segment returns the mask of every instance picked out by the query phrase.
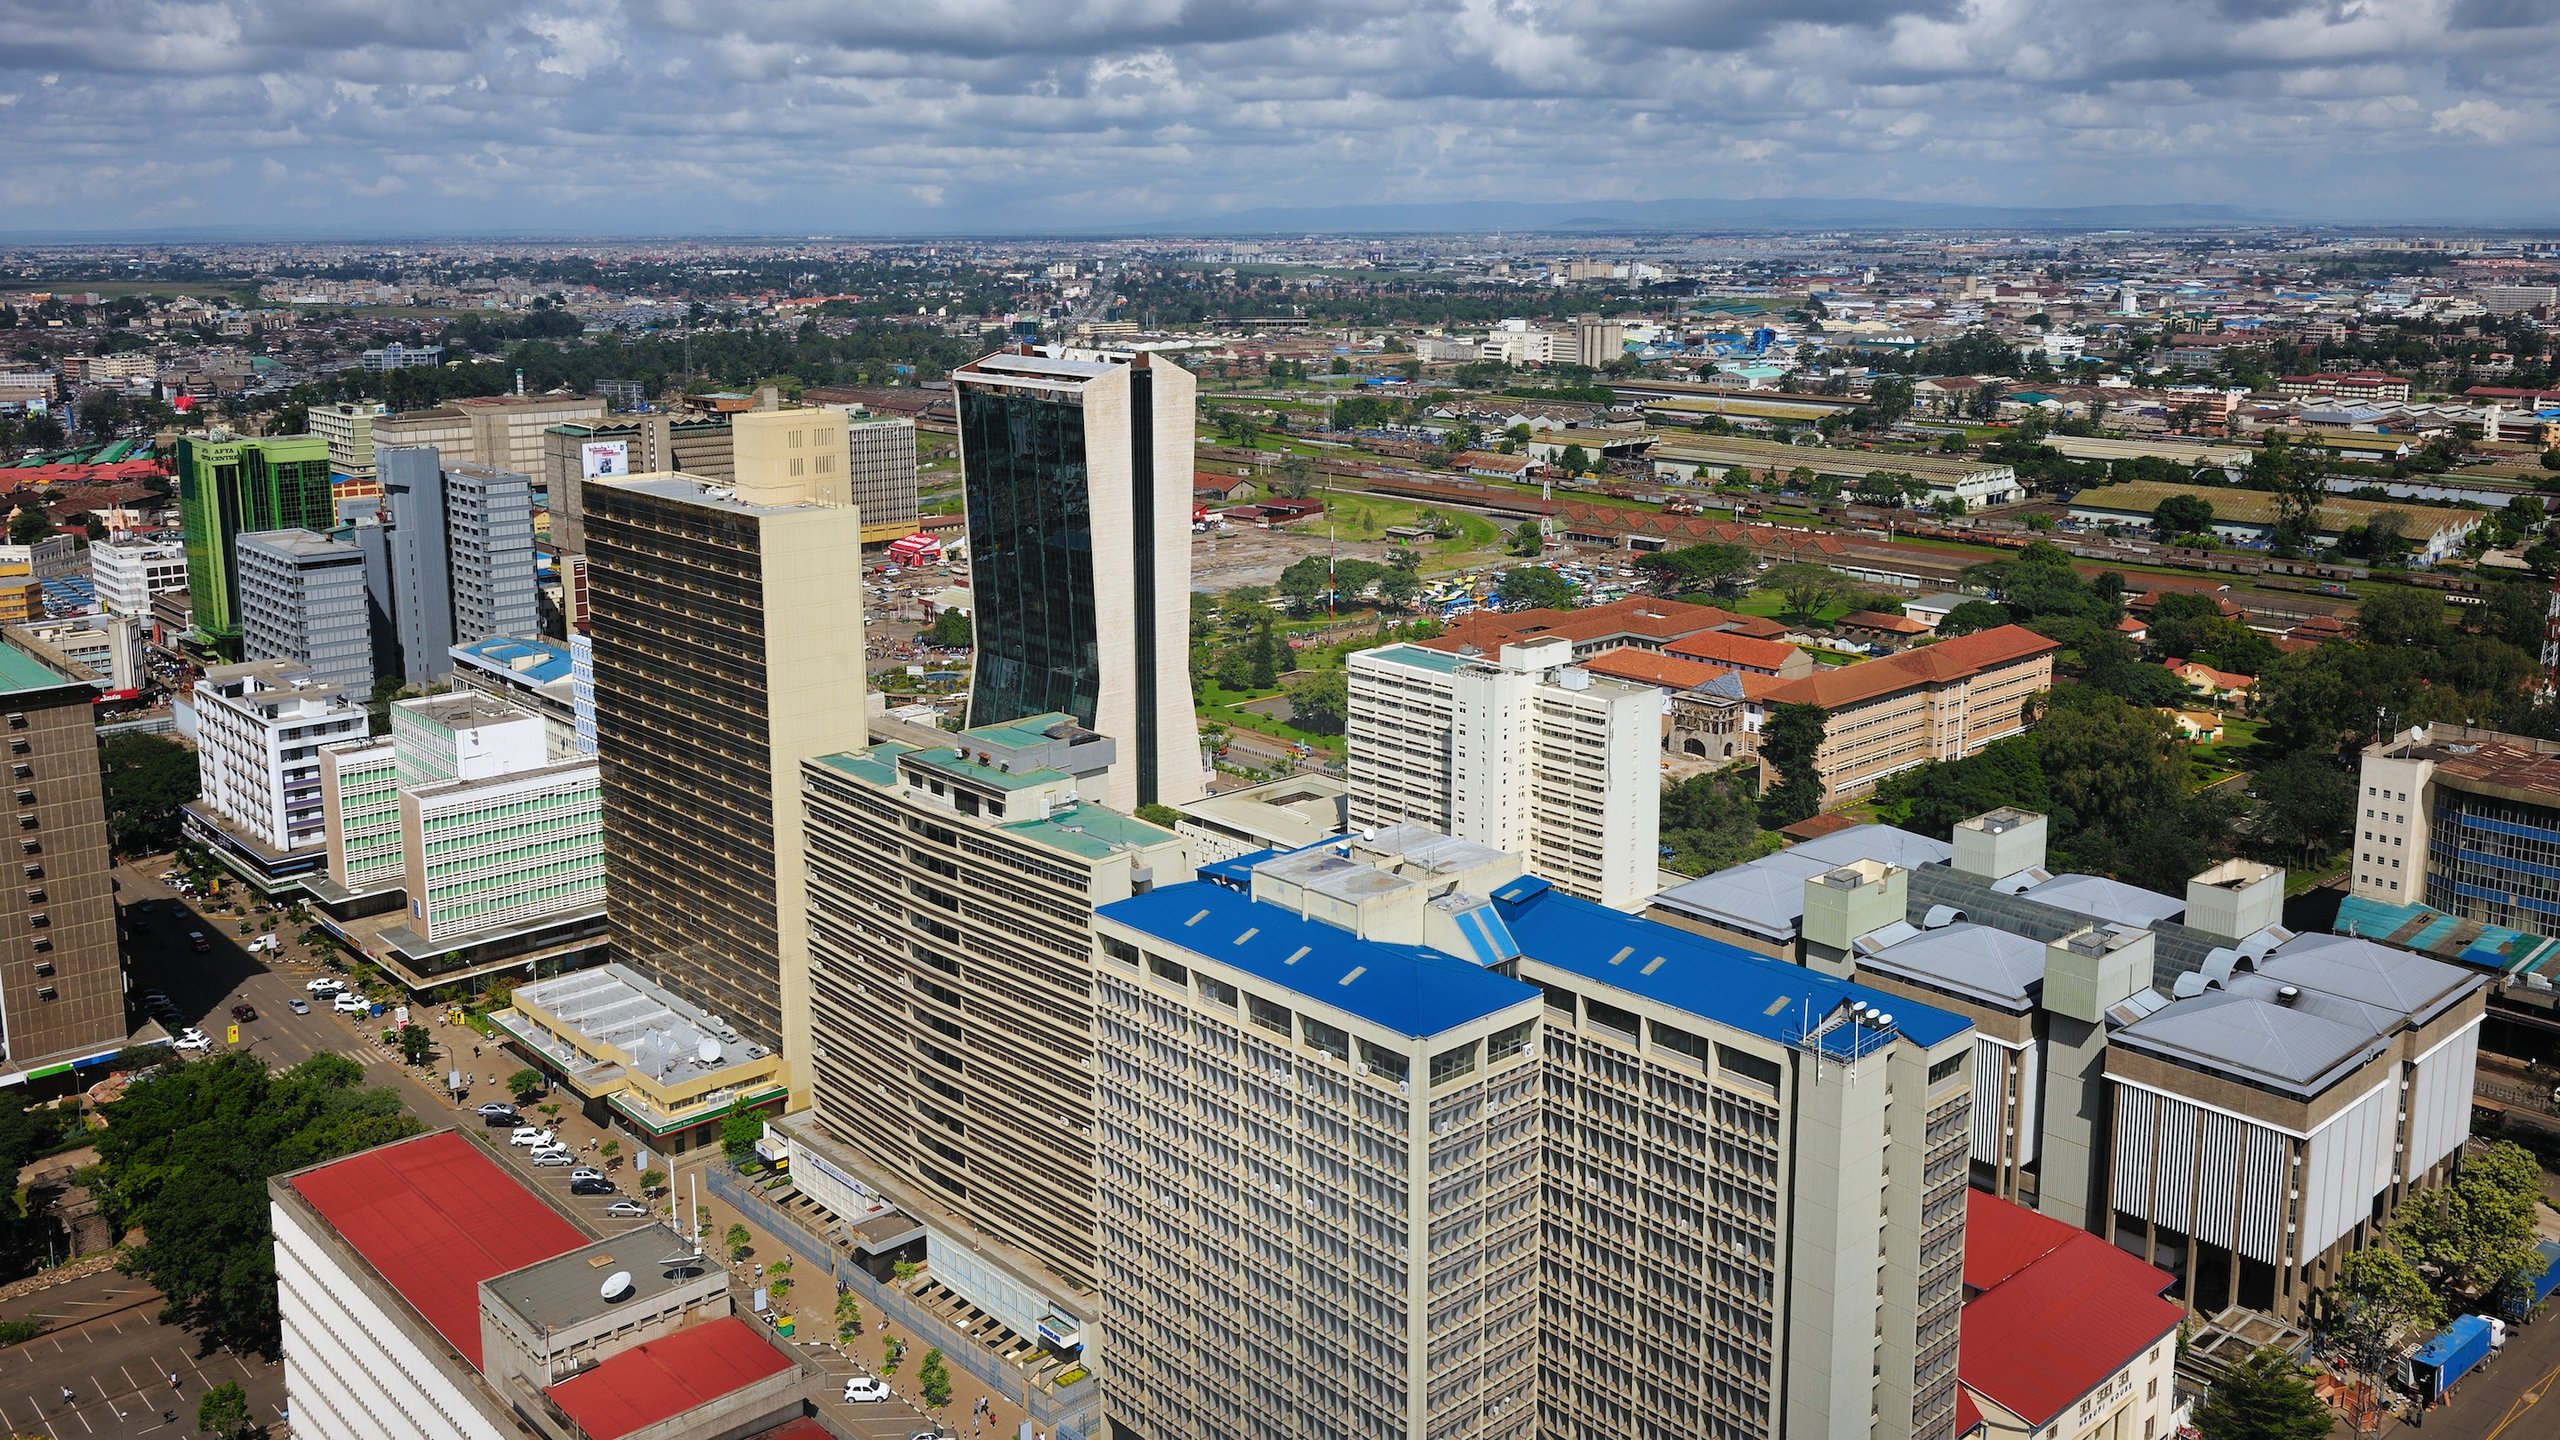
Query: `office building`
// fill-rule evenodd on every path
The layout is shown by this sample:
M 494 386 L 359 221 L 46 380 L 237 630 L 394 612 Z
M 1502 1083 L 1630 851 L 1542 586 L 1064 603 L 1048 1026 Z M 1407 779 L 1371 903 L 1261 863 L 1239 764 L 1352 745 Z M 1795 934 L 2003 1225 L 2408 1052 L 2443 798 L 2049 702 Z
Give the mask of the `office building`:
M 8 774 L 17 813 L 12 883 L 0 895 L 0 952 L 5 952 L 5 971 L 0 971 L 0 1079 L 13 1084 L 92 1064 L 120 1050 L 126 1037 L 124 985 L 93 710 L 97 688 L 75 662 L 21 630 L 0 635 L 0 719 L 5 719 Z
M 1178 877 L 1185 862 L 1177 836 L 1105 808 L 1096 798 L 1117 744 L 1059 714 L 962 731 L 941 747 L 889 742 L 811 761 L 802 768 L 808 845 L 809 959 L 817 1018 L 815 1091 L 818 1117 L 827 1132 L 877 1170 L 881 1189 L 948 1243 L 928 1245 L 939 1280 L 966 1291 L 969 1277 L 945 1269 L 944 1254 L 995 1246 L 1046 1273 L 1053 1293 L 1068 1297 L 1091 1289 L 1095 1275 L 1090 918 L 1096 906 Z
M 2549 934 L 2560 925 L 2560 843 L 2560 744 L 2450 723 L 2404 729 L 2365 747 L 2361 761 L 2350 894 L 2392 905 L 2419 904 L 2446 915 L 2517 931 Z
M 606 409 L 600 398 L 562 395 L 502 395 L 459 398 L 428 410 L 405 412 L 375 420 L 373 433 L 377 449 L 424 446 L 438 449 L 448 464 L 479 464 L 529 475 L 543 472 L 545 431 L 552 426 L 601 419 Z
M 849 419 L 848 449 L 853 502 L 863 515 L 866 541 L 912 532 L 918 519 L 917 448 L 914 420 L 901 417 L 856 416 Z
M 185 807 L 187 830 L 259 889 L 272 889 L 326 866 L 327 853 L 320 752 L 324 746 L 366 735 L 369 717 L 358 692 L 318 680 L 305 665 L 285 660 L 267 660 L 207 669 L 188 697 L 199 751 L 201 795 Z
M 745 1044 L 736 1031 L 617 963 L 515 986 L 509 1007 L 489 1019 L 533 1065 L 578 1096 L 584 1106 L 609 1112 L 611 1124 L 629 1133 L 653 1154 L 678 1154 L 720 1142 L 721 1122 L 735 1104 L 770 1115 L 789 1095 L 785 1061 L 767 1047 Z
M 81 554 L 79 542 L 69 534 L 57 533 L 26 544 L 0 542 L 0 573 L 29 575 L 40 581 L 50 581 L 79 576 Z
M 287 1401 L 296 1435 L 338 1440 L 756 1440 L 802 1420 L 813 1375 L 781 1338 L 735 1314 L 724 1269 L 706 1261 L 662 1218 L 598 1238 L 579 1228 L 459 1133 L 446 1129 L 269 1179 Z
M 592 699 L 582 714 L 576 679 L 576 663 L 572 647 L 537 637 L 503 637 L 454 646 L 451 651 L 453 666 L 450 678 L 454 688 L 475 690 L 542 717 L 549 756 L 554 762 L 593 753 Z
M 1134 1436 L 1905 1436 L 1949 1434 L 1954 1424 L 1971 1034 L 1960 1018 L 1569 897 L 1488 847 L 1396 827 L 1293 854 L 1238 859 L 1102 908 L 1096 917 L 1104 1218 L 1103 1344 L 1114 1368 L 1105 1398 L 1118 1434 Z
M 229 659 L 240 658 L 239 592 L 235 544 L 242 533 L 298 529 L 326 532 L 336 525 L 325 442 L 313 436 L 243 438 L 216 431 L 212 437 L 180 436 L 176 449 L 177 482 L 194 629 L 193 644 L 210 654 Z
M 410 447 L 380 451 L 383 512 L 379 526 L 357 526 L 358 542 L 367 547 L 378 632 L 388 632 L 396 649 L 399 675 L 410 686 L 432 685 L 450 674 L 454 644 L 536 633 L 539 623 L 530 480 L 524 473 L 474 464 L 445 464 L 436 450 Z
M 357 480 L 372 480 L 376 472 L 373 429 L 375 421 L 389 414 L 388 407 L 378 400 L 339 401 L 310 407 L 308 415 L 309 432 L 325 442 L 332 475 Z
M 1963 758 L 2026 728 L 2028 701 L 2050 687 L 2057 642 L 2012 624 L 1845 666 L 1819 667 L 1767 690 L 1765 705 L 1810 704 L 1827 711 L 1817 765 L 1826 784 L 1822 803 L 1827 807 L 1865 796 L 1884 778 L 1929 762 Z M 1763 785 L 1775 785 L 1776 777 L 1763 758 Z
M 384 346 L 360 352 L 361 368 L 372 373 L 414 368 L 434 368 L 443 364 L 444 348 L 436 345 L 409 347 L 397 341 Z
M 244 660 L 289 660 L 307 667 L 316 681 L 368 693 L 376 675 L 369 617 L 364 553 L 355 546 L 304 529 L 243 533 L 236 542 L 239 639 Z
M 593 596 L 593 672 L 613 950 L 619 961 L 792 1061 L 795 1085 L 805 1094 L 809 1015 L 800 762 L 867 744 L 858 518 L 851 507 L 821 502 L 815 475 L 743 478 L 734 489 L 676 473 L 583 485 Z
M 732 479 L 735 471 L 730 419 L 726 414 L 688 419 L 660 413 L 621 419 L 600 419 L 553 424 L 544 430 L 542 470 L 552 543 L 562 554 L 584 552 L 578 486 L 587 480 L 637 474 L 680 472 L 713 482 Z
M 100 690 L 118 698 L 133 698 L 145 675 L 140 624 L 132 618 L 110 614 L 94 613 L 59 619 L 42 619 L 25 622 L 25 633 L 64 656 L 91 676 Z
M 2560 307 L 2560 287 L 2545 285 L 2491 285 L 2475 288 L 2474 295 L 2492 316 L 2502 316 L 2539 311 L 2548 313 Z
M 139 618 L 148 616 L 154 594 L 187 588 L 186 550 L 181 543 L 161 540 L 131 540 L 93 544 L 89 550 L 93 580 L 101 607 L 110 614 Z
M 968 722 L 975 727 L 1059 712 L 1114 739 L 1121 751 L 1101 799 L 1124 812 L 1150 802 L 1177 804 L 1203 793 L 1205 778 L 1188 673 L 1190 527 L 1196 383 L 1187 371 L 1151 352 L 1037 351 L 1027 346 L 964 365 L 954 372 L 972 568 L 974 647 Z
M 1353 654 L 1348 662 L 1350 822 L 1357 827 L 1409 822 L 1524 856 L 1531 871 L 1575 894 L 1621 910 L 1639 906 L 1657 890 L 1662 693 L 1653 687 L 1601 679 L 1572 664 L 1572 640 L 1553 635 L 1503 647 L 1493 656 L 1468 656 L 1401 644 Z

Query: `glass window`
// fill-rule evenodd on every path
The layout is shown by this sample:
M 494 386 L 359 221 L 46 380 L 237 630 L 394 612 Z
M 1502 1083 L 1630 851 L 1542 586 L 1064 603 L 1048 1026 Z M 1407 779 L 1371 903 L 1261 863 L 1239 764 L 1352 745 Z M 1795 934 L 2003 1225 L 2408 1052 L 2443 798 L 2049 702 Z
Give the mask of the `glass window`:
M 1339 1061 L 1348 1060 L 1348 1036 L 1344 1030 L 1303 1014 L 1300 1018 L 1301 1035 L 1307 1045 Z
M 1430 1083 L 1435 1086 L 1470 1073 L 1477 1067 L 1479 1046 L 1477 1042 L 1469 1042 L 1434 1055 L 1430 1063 Z
M 977 646 L 970 719 L 987 724 L 1057 710 L 1091 726 L 1097 713 L 1099 668 L 1092 554 L 1093 530 L 1082 407 L 1037 393 L 966 386 L 959 388 L 958 421 L 970 475 L 966 486 Z

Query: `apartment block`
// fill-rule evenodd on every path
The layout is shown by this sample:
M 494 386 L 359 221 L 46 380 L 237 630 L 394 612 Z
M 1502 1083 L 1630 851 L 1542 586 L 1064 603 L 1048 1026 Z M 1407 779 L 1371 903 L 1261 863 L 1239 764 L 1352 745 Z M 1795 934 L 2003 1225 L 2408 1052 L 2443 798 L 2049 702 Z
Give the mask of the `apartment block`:
M 1289 855 L 1232 860 L 1098 912 L 1108 1414 L 1120 1436 L 1894 1436 L 1949 1434 L 1954 1422 L 1972 1036 L 1956 1016 L 1573 898 L 1496 851 L 1403 826 Z
M 1824 806 L 1837 805 L 1870 793 L 1882 779 L 1923 764 L 1973 755 L 1993 741 L 2026 729 L 2028 700 L 2050 687 L 2057 642 L 2012 624 L 1845 666 L 1819 668 L 1768 690 L 1765 705 L 1812 704 L 1828 712 L 1817 764 L 1825 781 Z M 1763 785 L 1777 781 L 1763 758 Z
M 946 747 L 883 743 L 803 765 L 808 855 L 808 913 L 817 1115 L 827 1132 L 878 1170 L 879 1186 L 946 1243 L 1002 1249 L 1068 1301 L 1090 1290 L 1099 1272 L 1094 1196 L 1091 918 L 1096 907 L 1181 876 L 1185 855 L 1176 835 L 1109 810 L 1097 798 L 1116 758 L 1114 741 L 1057 714 L 959 732 Z M 1026 1335 L 1038 1315 L 1015 1320 Z
M 187 589 L 186 547 L 174 541 L 132 540 L 92 544 L 90 550 L 91 571 L 101 607 L 110 614 L 139 618 L 148 618 L 153 596 L 166 591 Z
M 1152 801 L 1176 805 L 1202 794 L 1206 779 L 1188 670 L 1190 528 L 1196 383 L 1188 371 L 1154 353 L 1023 348 L 965 364 L 953 373 L 972 562 L 974 648 L 968 722 L 975 727 L 1059 712 L 1114 738 L 1122 750 L 1100 800 L 1124 811 Z
M 760 476 L 753 493 L 678 474 L 590 482 L 583 489 L 593 595 L 593 678 L 613 950 L 619 961 L 791 1060 L 797 1093 L 805 1094 L 810 1023 L 800 762 L 867 745 L 858 516 L 850 507 L 821 502 L 815 484 Z
M 260 888 L 271 888 L 325 865 L 327 816 L 322 793 L 320 752 L 324 746 L 366 735 L 369 719 L 363 702 L 345 686 L 320 681 L 307 666 L 283 659 L 209 668 L 196 683 L 189 696 L 199 750 L 201 795 L 186 807 L 188 830 Z
M 118 1051 L 126 1038 L 125 991 L 93 709 L 97 688 L 75 662 L 22 630 L 0 635 L 0 723 L 5 723 L 8 775 L 16 816 L 13 880 L 0 895 L 0 1055 L 0 1081 L 42 1079 Z
M 375 421 L 389 415 L 388 407 L 378 400 L 339 401 L 310 407 L 307 421 L 310 433 L 324 441 L 333 475 L 359 480 L 372 480 L 376 472 L 373 429 Z
M 2560 928 L 2560 745 L 2468 726 L 2437 724 L 2404 729 L 2364 748 L 2361 763 L 2350 894 L 2392 905 L 2422 905 L 2447 915 L 2514 930 L 2545 934 Z
M 1413 823 L 1524 856 L 1531 870 L 1575 894 L 1620 909 L 1639 907 L 1657 889 L 1661 734 L 1665 700 L 1657 688 L 1598 678 L 1572 664 L 1572 641 L 1555 635 L 1504 646 L 1495 656 L 1468 656 L 1402 644 L 1354 654 L 1349 661 L 1349 770 L 1353 825 Z
M 368 692 L 376 675 L 368 608 L 364 553 L 355 546 L 305 529 L 244 533 L 237 540 L 240 646 L 245 660 L 287 660 L 307 667 L 316 681 Z
M 196 645 L 215 656 L 240 658 L 239 583 L 236 571 L 236 540 L 243 533 L 301 529 L 325 532 L 335 525 L 326 443 L 313 436 L 240 438 L 218 431 L 209 437 L 181 436 L 176 445 L 177 484 Z

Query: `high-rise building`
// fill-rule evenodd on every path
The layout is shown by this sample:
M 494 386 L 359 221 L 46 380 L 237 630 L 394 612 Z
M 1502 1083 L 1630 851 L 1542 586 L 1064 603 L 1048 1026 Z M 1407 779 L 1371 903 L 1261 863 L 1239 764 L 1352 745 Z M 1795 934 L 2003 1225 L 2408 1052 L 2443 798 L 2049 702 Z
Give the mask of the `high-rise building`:
M 813 474 L 720 486 L 681 473 L 586 482 L 582 488 L 593 590 L 593 677 L 613 949 L 618 961 L 789 1058 L 799 1093 L 807 1087 L 809 1018 L 801 761 L 867 745 L 858 515 L 848 507 L 820 502 Z
M 1101 799 L 1124 811 L 1149 802 L 1177 804 L 1201 795 L 1205 779 L 1188 672 L 1190 522 L 1196 382 L 1182 367 L 1151 353 L 1026 348 L 987 356 L 954 372 L 972 568 L 974 657 L 968 721 L 975 727 L 1059 712 L 1114 739 L 1120 752 Z
M 322 794 L 320 750 L 325 746 L 367 734 L 369 717 L 357 691 L 318 681 L 307 667 L 293 661 L 267 660 L 208 669 L 189 693 L 199 747 L 201 795 L 185 808 L 190 831 L 256 884 L 269 888 L 326 866 L 326 817 Z
M 1489 847 L 1397 826 L 1292 854 L 1224 863 L 1096 913 L 1106 1407 L 1119 1435 L 1508 1437 L 1917 1436 L 1953 1430 L 1973 1032 L 1959 1017 L 1565 895 Z
M 308 414 L 309 432 L 325 441 L 333 475 L 368 481 L 375 476 L 373 422 L 389 413 L 387 406 L 378 400 L 340 401 L 311 407 Z
M 549 757 L 555 761 L 593 753 L 592 718 L 588 714 L 582 741 L 573 649 L 543 638 L 505 637 L 453 646 L 453 688 L 475 690 L 538 715 L 544 720 Z
M 224 658 L 238 659 L 240 639 L 236 541 L 242 533 L 292 529 L 326 531 L 336 525 L 326 444 L 315 436 L 240 438 L 218 432 L 212 437 L 181 436 L 176 447 L 177 478 L 196 646 Z
M 1354 826 L 1413 823 L 1525 857 L 1531 871 L 1575 894 L 1619 910 L 1639 907 L 1657 890 L 1662 693 L 1653 687 L 1600 678 L 1572 664 L 1572 640 L 1550 636 L 1502 646 L 1495 656 L 1472 656 L 1401 644 L 1353 654 L 1348 667 L 1350 812 Z
M 453 645 L 535 632 L 539 622 L 530 479 L 524 473 L 475 464 L 445 464 L 433 448 L 407 447 L 379 451 L 383 503 L 379 524 L 356 526 L 358 542 L 368 553 L 377 636 L 387 634 L 396 650 L 397 670 L 390 656 L 381 657 L 382 668 L 414 686 L 432 685 L 451 671 Z
M 364 553 L 355 546 L 303 529 L 243 533 L 236 543 L 240 640 L 243 657 L 249 660 L 289 660 L 308 666 L 315 680 L 359 692 L 370 690 L 376 671 L 368 613 Z
M 937 1279 L 971 1294 L 968 1253 L 993 1244 L 1027 1260 L 1070 1295 L 1089 1290 L 1097 1270 L 1094 1204 L 1090 920 L 1094 907 L 1182 873 L 1183 847 L 1175 835 L 1107 809 L 1092 799 L 1116 745 L 1059 714 L 961 732 L 940 748 L 887 743 L 805 764 L 810 953 L 817 1021 L 816 1106 L 823 1127 L 879 1173 L 883 1186 L 950 1244 L 931 1245 Z
M 150 613 L 152 596 L 165 591 L 188 588 L 185 546 L 173 541 L 135 540 L 94 544 L 90 548 L 92 574 L 101 607 L 111 614 L 145 619 Z
M 97 688 L 67 657 L 20 631 L 0 638 L 0 721 L 5 723 L 8 772 L 18 817 L 13 881 L 0 896 L 0 949 L 7 956 L 0 989 L 0 1076 L 11 1083 L 120 1049 L 126 1037 L 124 986 L 93 711 Z

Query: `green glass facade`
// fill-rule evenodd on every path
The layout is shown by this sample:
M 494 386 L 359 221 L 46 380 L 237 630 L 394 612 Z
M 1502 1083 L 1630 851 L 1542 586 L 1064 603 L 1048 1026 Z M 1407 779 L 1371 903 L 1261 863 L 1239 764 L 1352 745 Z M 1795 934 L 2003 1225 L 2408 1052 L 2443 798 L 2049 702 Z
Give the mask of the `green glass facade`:
M 326 443 L 317 436 L 215 439 L 182 436 L 177 443 L 177 479 L 196 644 L 226 659 L 239 659 L 240 635 L 236 541 L 242 533 L 282 529 L 331 530 L 336 524 Z

